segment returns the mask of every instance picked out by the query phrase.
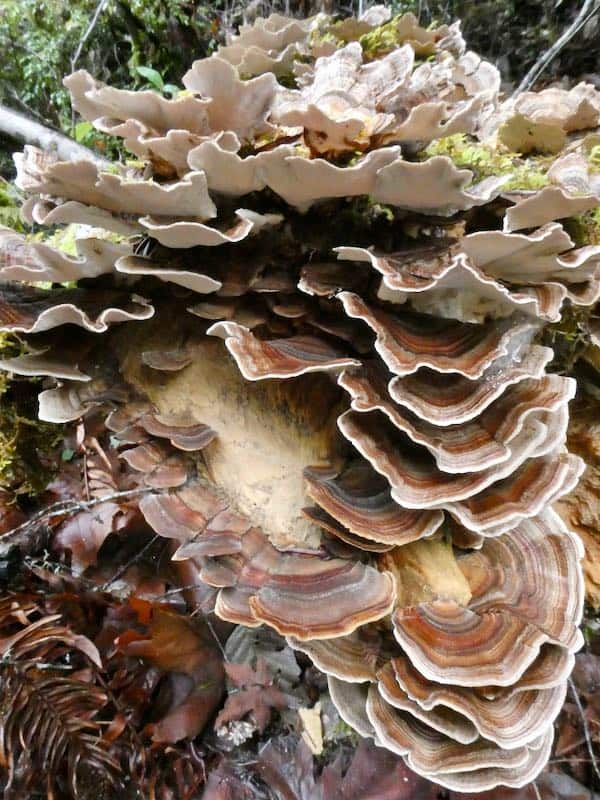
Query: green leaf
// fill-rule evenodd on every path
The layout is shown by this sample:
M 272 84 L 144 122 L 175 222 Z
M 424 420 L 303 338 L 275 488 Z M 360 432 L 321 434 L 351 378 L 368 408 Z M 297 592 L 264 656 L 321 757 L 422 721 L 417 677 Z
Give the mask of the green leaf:
M 74 137 L 76 141 L 80 143 L 84 142 L 87 136 L 94 130 L 93 125 L 87 121 L 83 121 L 76 124 L 74 130 Z
M 164 94 L 170 94 L 172 98 L 177 96 L 180 90 L 176 85 L 170 84 L 165 84 L 162 90 Z
M 73 450 L 68 448 L 66 448 L 62 451 L 61 455 L 61 459 L 63 462 L 67 462 L 71 460 L 75 454 Z
M 159 72 L 152 68 L 143 66 L 137 66 L 137 72 L 149 82 L 153 87 L 162 92 L 164 87 L 164 82 Z

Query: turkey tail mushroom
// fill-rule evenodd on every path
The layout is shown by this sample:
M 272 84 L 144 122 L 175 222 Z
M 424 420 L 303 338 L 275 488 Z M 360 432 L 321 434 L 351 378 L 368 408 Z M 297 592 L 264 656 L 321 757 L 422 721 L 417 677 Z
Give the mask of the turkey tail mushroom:
M 76 241 L 76 256 L 53 249 L 48 242 L 0 229 L 0 330 L 21 333 L 28 350 L 0 360 L 0 369 L 45 377 L 39 417 L 63 422 L 102 408 L 119 449 L 122 468 L 144 492 L 137 505 L 147 526 L 168 542 L 173 562 L 219 618 L 237 625 L 272 627 L 328 675 L 330 698 L 348 725 L 404 758 L 410 769 L 457 792 L 524 786 L 544 768 L 552 743 L 552 728 L 581 639 L 583 592 L 580 543 L 551 510 L 551 502 L 572 489 L 584 465 L 564 445 L 574 379 L 546 372 L 554 353 L 538 341 L 545 323 L 559 321 L 566 306 L 590 307 L 600 296 L 599 243 L 579 240 L 571 216 L 593 212 L 600 194 L 587 143 L 573 134 L 599 126 L 598 92 L 589 86 L 524 94 L 510 107 L 499 103 L 500 76 L 494 67 L 466 49 L 458 25 L 423 29 L 412 14 L 393 16 L 377 5 L 357 19 L 267 17 L 246 26 L 213 56 L 195 62 L 183 78 L 184 91 L 174 98 L 107 87 L 81 70 L 65 79 L 76 111 L 146 162 L 141 169 L 116 163 L 110 170 L 85 161 L 65 162 L 32 147 L 16 157 L 25 219 L 43 225 L 85 224 L 96 228 Z M 547 146 L 570 144 L 534 184 L 493 165 L 487 172 L 427 147 L 456 133 L 501 154 L 499 141 L 519 142 L 530 127 L 535 148 L 549 131 Z M 85 348 L 73 347 L 72 325 L 78 325 Z M 510 163 L 530 165 L 513 152 Z

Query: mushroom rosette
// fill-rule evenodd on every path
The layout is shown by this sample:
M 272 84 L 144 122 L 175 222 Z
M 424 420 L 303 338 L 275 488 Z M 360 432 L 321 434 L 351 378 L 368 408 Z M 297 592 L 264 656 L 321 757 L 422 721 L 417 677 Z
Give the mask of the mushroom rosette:
M 62 163 L 32 147 L 16 157 L 19 187 L 27 194 L 24 217 L 38 223 L 94 226 L 71 256 L 7 230 L 0 231 L 0 328 L 23 333 L 31 351 L 0 363 L 0 368 L 57 380 L 40 396 L 40 417 L 63 423 L 103 404 L 112 410 L 106 422 L 135 481 L 154 490 L 138 501 L 143 518 L 158 535 L 173 540 L 173 561 L 197 589 L 204 608 L 235 624 L 273 627 L 329 676 L 331 698 L 348 725 L 405 758 L 412 770 L 459 792 L 526 784 L 545 766 L 580 634 L 583 593 L 580 543 L 550 507 L 575 486 L 583 463 L 565 449 L 568 404 L 576 390 L 574 379 L 545 372 L 553 354 L 538 338 L 544 322 L 556 322 L 568 305 L 592 306 L 600 295 L 600 245 L 575 243 L 564 218 L 596 208 L 600 187 L 586 160 L 587 144 L 571 138 L 569 152 L 546 165 L 541 187 L 520 186 L 505 169 L 486 175 L 426 149 L 458 134 L 499 152 L 514 127 L 498 103 L 499 72 L 465 47 L 458 26 L 424 30 L 410 14 L 392 18 L 384 7 L 373 7 L 359 20 L 260 18 L 211 57 L 194 63 L 175 99 L 107 87 L 81 71 L 66 79 L 75 110 L 146 163 L 103 167 L 89 161 Z M 536 124 L 559 127 L 562 138 L 598 125 L 599 92 L 582 85 L 556 103 L 552 94 L 524 95 L 513 109 Z M 84 328 L 79 340 L 65 334 L 67 324 Z

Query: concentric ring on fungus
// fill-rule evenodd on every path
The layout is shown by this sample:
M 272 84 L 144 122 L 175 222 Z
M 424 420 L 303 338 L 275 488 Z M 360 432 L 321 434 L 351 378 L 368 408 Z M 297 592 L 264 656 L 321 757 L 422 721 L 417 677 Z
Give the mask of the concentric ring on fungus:
M 335 23 L 324 14 L 302 22 L 275 15 L 246 27 L 214 56 L 195 62 L 182 81 L 187 90 L 174 98 L 110 88 L 81 70 L 65 80 L 77 112 L 148 163 L 145 171 L 84 161 L 64 163 L 32 147 L 16 157 L 26 218 L 42 224 L 89 223 L 97 229 L 78 240 L 76 258 L 2 228 L 0 234 L 0 330 L 21 332 L 31 349 L 0 368 L 57 380 L 40 395 L 40 417 L 62 422 L 104 406 L 125 468 L 152 492 L 139 501 L 140 512 L 156 534 L 173 540 L 173 561 L 198 588 L 204 607 L 237 625 L 271 625 L 329 676 L 330 695 L 347 724 L 403 757 L 412 769 L 444 786 L 464 792 L 527 784 L 545 766 L 579 635 L 583 596 L 579 543 L 549 506 L 574 486 L 583 464 L 564 447 L 573 380 L 545 372 L 554 354 L 536 340 L 544 320 L 558 320 L 566 303 L 590 305 L 600 296 L 600 247 L 576 247 L 559 219 L 597 206 L 599 188 L 579 140 L 551 168 L 540 189 L 504 187 L 511 175 L 479 177 L 443 156 L 426 157 L 425 145 L 455 133 L 485 139 L 513 113 L 498 103 L 499 73 L 465 48 L 458 25 L 424 31 L 411 14 L 393 19 L 379 6 L 360 19 Z M 600 108 L 597 90 L 577 88 L 560 99 L 563 116 L 544 125 L 594 126 L 580 106 Z M 522 100 L 519 113 L 548 114 L 547 96 Z M 77 281 L 78 288 L 31 288 L 31 282 Z M 60 333 L 74 324 L 82 329 L 76 346 Z M 381 24 L 386 24 L 386 48 L 366 46 L 377 42 Z

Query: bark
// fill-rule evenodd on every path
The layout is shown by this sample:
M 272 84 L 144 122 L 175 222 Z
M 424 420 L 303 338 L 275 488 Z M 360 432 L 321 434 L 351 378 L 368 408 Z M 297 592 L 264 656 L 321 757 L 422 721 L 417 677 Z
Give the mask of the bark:
M 0 133 L 23 143 L 37 146 L 44 150 L 54 150 L 58 155 L 59 159 L 67 161 L 81 159 L 87 159 L 101 165 L 107 165 L 107 161 L 86 147 L 76 142 L 60 132 L 47 127 L 8 107 L 0 104 Z

